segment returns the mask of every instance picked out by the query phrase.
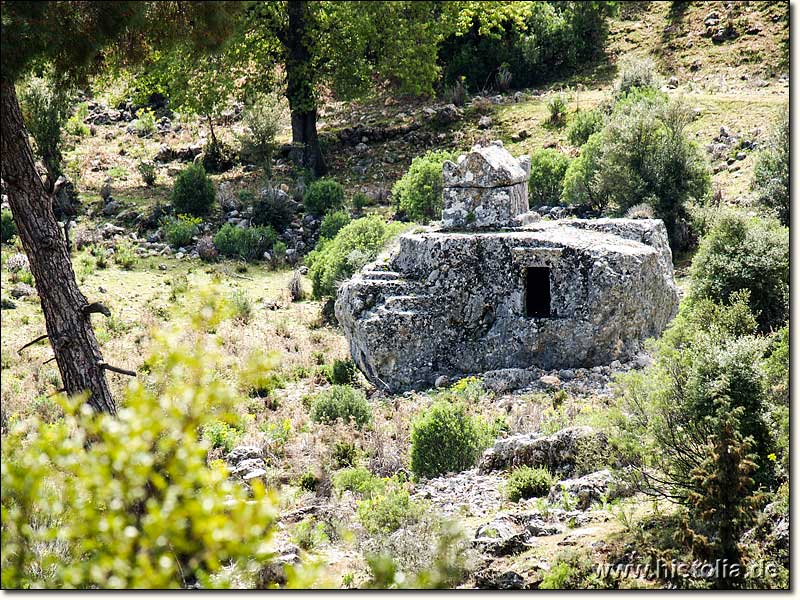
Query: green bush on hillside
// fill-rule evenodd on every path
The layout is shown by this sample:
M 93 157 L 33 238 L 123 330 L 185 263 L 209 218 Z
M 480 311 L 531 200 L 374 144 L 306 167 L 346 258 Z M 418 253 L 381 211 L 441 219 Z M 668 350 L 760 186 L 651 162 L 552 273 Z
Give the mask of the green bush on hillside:
M 214 245 L 223 256 L 248 260 L 255 260 L 259 258 L 273 246 L 277 240 L 277 234 L 272 227 L 260 227 L 242 228 L 232 224 L 226 223 L 213 238 Z
M 541 149 L 531 154 L 531 175 L 528 183 L 530 204 L 535 207 L 558 204 L 561 197 L 564 178 L 570 162 L 569 158 L 558 151 L 553 149 Z
M 372 418 L 372 410 L 363 391 L 354 388 L 348 385 L 334 385 L 330 388 L 318 394 L 312 406 L 311 413 L 311 421 L 330 424 L 340 420 L 346 423 L 353 422 L 359 430 L 368 424 Z
M 455 154 L 448 151 L 432 151 L 413 159 L 408 171 L 394 185 L 392 189 L 392 197 L 397 211 L 404 215 L 407 219 L 426 224 L 441 217 L 443 184 L 442 179 L 442 166 L 445 160 L 454 160 Z
M 342 228 L 351 222 L 350 214 L 345 210 L 336 210 L 338 211 L 329 212 L 322 220 L 320 228 L 320 239 L 333 239 Z
M 176 176 L 171 196 L 171 201 L 177 213 L 198 216 L 202 216 L 208 213 L 214 203 L 216 196 L 214 185 L 202 165 L 192 164 Z
M 306 190 L 304 197 L 304 205 L 307 211 L 312 214 L 318 216 L 322 216 L 331 211 L 341 209 L 344 205 L 344 189 L 339 183 L 331 179 L 320 179 L 311 183 Z
M 782 224 L 788 227 L 790 214 L 790 197 L 789 192 L 790 176 L 789 169 L 790 131 L 789 110 L 785 108 L 778 120 L 766 146 L 758 155 L 753 175 L 752 187 L 757 194 L 758 202 L 763 206 L 775 212 Z
M 307 255 L 306 262 L 309 268 L 308 275 L 313 285 L 313 294 L 317 298 L 334 296 L 339 282 L 349 277 L 368 262 L 375 259 L 378 254 L 392 238 L 405 229 L 407 225 L 400 223 L 387 223 L 378 216 L 373 215 L 355 220 L 341 229 L 333 240 L 321 240 L 316 249 Z

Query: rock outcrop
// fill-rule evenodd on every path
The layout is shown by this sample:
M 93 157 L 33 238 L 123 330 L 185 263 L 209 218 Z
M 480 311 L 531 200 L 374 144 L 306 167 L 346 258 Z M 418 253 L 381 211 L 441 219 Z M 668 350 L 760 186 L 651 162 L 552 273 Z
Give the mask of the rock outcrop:
M 661 221 L 644 219 L 609 219 L 540 221 L 527 210 L 528 160 L 514 158 L 498 144 L 479 149 L 444 167 L 444 218 L 442 226 L 404 234 L 389 255 L 380 258 L 339 287 L 335 308 L 356 364 L 375 385 L 391 392 L 431 387 L 441 375 L 451 379 L 501 369 L 538 367 L 543 369 L 592 367 L 630 360 L 641 350 L 644 339 L 658 335 L 677 311 L 678 301 L 666 231 Z

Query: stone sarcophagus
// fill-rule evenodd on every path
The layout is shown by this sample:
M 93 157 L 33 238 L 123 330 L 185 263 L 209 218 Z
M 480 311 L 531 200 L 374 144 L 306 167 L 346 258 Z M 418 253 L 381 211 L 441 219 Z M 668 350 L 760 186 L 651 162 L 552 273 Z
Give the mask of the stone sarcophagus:
M 547 369 L 606 365 L 615 360 L 625 361 L 640 351 L 644 340 L 659 334 L 677 311 L 678 300 L 665 228 L 659 220 L 612 219 L 539 221 L 527 211 L 527 183 L 530 161 L 514 158 L 498 144 L 492 144 L 445 166 L 443 224 L 401 236 L 395 247 L 340 286 L 334 310 L 346 334 L 354 361 L 373 384 L 392 392 L 430 387 L 440 375 L 453 378 L 499 369 L 537 367 Z

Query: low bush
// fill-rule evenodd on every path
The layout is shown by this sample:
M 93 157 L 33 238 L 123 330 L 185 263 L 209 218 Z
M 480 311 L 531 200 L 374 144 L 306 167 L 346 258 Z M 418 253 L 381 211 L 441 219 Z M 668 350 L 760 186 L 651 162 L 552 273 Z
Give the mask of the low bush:
M 144 160 L 137 163 L 137 169 L 143 181 L 148 188 L 154 185 L 156 181 L 156 177 L 157 173 L 154 161 Z
M 554 205 L 559 203 L 562 192 L 564 178 L 570 162 L 569 158 L 558 151 L 553 149 L 541 149 L 531 154 L 531 174 L 528 185 L 530 202 L 532 206 Z
M 200 165 L 193 164 L 188 167 L 178 174 L 174 183 L 171 197 L 171 201 L 177 213 L 189 214 L 196 216 L 201 216 L 207 214 L 213 205 L 216 197 L 215 186 L 206 173 L 205 169 Z
M 344 189 L 339 183 L 331 179 L 320 179 L 311 183 L 306 190 L 304 197 L 304 205 L 307 211 L 312 214 L 318 216 L 322 216 L 331 211 L 341 209 L 344 205 Z
M 263 191 L 257 201 L 253 202 L 253 210 L 252 221 L 254 225 L 271 226 L 277 233 L 283 233 L 291 223 L 294 217 L 294 210 L 289 201 L 288 195 L 284 194 L 273 188 L 269 187 Z
M 277 233 L 270 227 L 260 227 L 242 228 L 235 225 L 226 223 L 215 235 L 213 239 L 214 245 L 223 256 L 248 260 L 254 260 L 259 258 L 274 245 L 277 239 Z
M 619 99 L 636 90 L 658 90 L 661 84 L 654 60 L 649 57 L 642 57 L 626 56 L 621 60 L 617 78 L 614 84 L 614 92 L 615 98 Z
M 387 480 L 376 476 L 367 469 L 363 467 L 357 467 L 355 468 L 345 468 L 335 473 L 332 478 L 334 489 L 340 492 L 346 491 L 350 491 L 363 498 L 368 498 L 381 493 L 386 489 L 387 484 Z
M 212 448 L 217 448 L 222 449 L 225 453 L 229 453 L 238 444 L 241 437 L 241 431 L 226 422 L 218 420 L 213 420 L 202 427 L 202 438 L 207 441 Z
M 565 96 L 560 93 L 554 95 L 549 99 L 547 104 L 548 116 L 548 121 L 551 125 L 558 126 L 562 126 L 566 120 L 567 110 L 567 104 Z
M 463 404 L 439 400 L 413 420 L 411 428 L 411 447 L 410 451 L 411 469 L 417 477 L 429 478 L 452 472 L 459 472 L 474 466 L 481 453 L 490 443 L 480 420 L 468 414 Z
M 333 240 L 322 240 L 314 251 L 307 255 L 306 262 L 309 269 L 308 275 L 313 285 L 313 294 L 315 298 L 330 297 L 334 296 L 339 282 L 349 277 L 368 262 L 375 259 L 379 253 L 392 238 L 407 228 L 406 224 L 394 222 L 388 223 L 378 216 L 374 215 L 355 220 L 341 229 Z
M 505 490 L 506 497 L 513 502 L 517 502 L 522 499 L 532 498 L 546 496 L 554 482 L 554 478 L 546 468 L 523 466 L 513 470 L 506 483 Z
M 445 160 L 455 160 L 455 153 L 447 151 L 430 151 L 424 155 L 413 159 L 408 171 L 394 185 L 391 193 L 397 211 L 407 219 L 426 224 L 430 221 L 439 219 L 441 215 L 443 183 L 442 178 L 442 166 Z
M 79 589 L 225 587 L 229 585 L 252 585 L 251 567 L 269 559 L 268 542 L 274 528 L 276 508 L 259 481 L 254 481 L 250 492 L 231 480 L 224 463 L 207 463 L 209 444 L 200 437 L 207 423 L 234 409 L 237 393 L 219 374 L 221 368 L 209 346 L 188 336 L 185 343 L 168 334 L 156 336 L 155 353 L 146 360 L 152 367 L 152 384 L 126 386 L 121 410 L 115 415 L 82 410 L 83 398 L 70 401 L 60 398 L 66 417 L 53 424 L 34 419 L 19 421 L 4 435 L 2 447 L 2 557 L 0 561 L 3 588 Z
M 9 243 L 12 238 L 17 235 L 17 228 L 11 210 L 7 209 L 2 209 L 0 216 L 0 238 L 2 239 L 2 243 Z
M 338 469 L 354 467 L 357 463 L 361 452 L 356 444 L 347 440 L 336 440 L 331 451 L 331 461 L 333 468 Z
M 199 233 L 199 225 L 202 219 L 186 215 L 178 215 L 178 217 L 171 217 L 165 218 L 162 222 L 162 228 L 166 241 L 174 248 L 186 247 L 192 242 L 192 238 Z
M 137 111 L 136 119 L 131 124 L 132 129 L 139 137 L 148 137 L 152 135 L 156 132 L 156 124 L 154 112 L 148 108 L 142 108 Z
M 390 533 L 419 521 L 424 513 L 424 505 L 411 499 L 408 491 L 396 485 L 390 485 L 383 493 L 379 493 L 360 501 L 357 506 L 357 517 L 366 530 L 371 534 Z
M 344 210 L 338 210 L 326 214 L 321 223 L 320 230 L 320 238 L 325 239 L 333 239 L 342 228 L 352 221 L 348 212 Z
M 68 118 L 64 126 L 64 130 L 70 135 L 80 138 L 88 136 L 90 133 L 90 128 L 85 122 L 85 120 L 88 116 L 88 103 L 84 102 L 80 102 L 76 107 L 72 116 Z
M 789 111 L 785 109 L 778 120 L 765 148 L 759 153 L 753 174 L 752 187 L 756 194 L 759 203 L 775 213 L 783 225 L 788 226 L 790 214 L 790 202 L 789 189 L 790 177 L 789 168 L 790 134 Z
M 131 270 L 139 262 L 139 258 L 132 243 L 127 241 L 116 244 L 113 256 L 114 262 L 124 270 Z
M 737 213 L 726 213 L 719 217 L 709 233 L 702 241 L 692 263 L 691 276 L 690 300 L 706 298 L 720 304 L 728 303 L 732 293 L 743 290 L 749 291 L 749 305 L 763 332 L 780 329 L 789 317 L 789 230 L 773 219 L 751 218 Z
M 337 358 L 330 367 L 326 374 L 327 379 L 333 384 L 340 385 L 349 385 L 355 383 L 357 379 L 357 370 L 353 361 L 349 359 L 342 360 Z
M 346 423 L 352 422 L 360 429 L 369 424 L 372 418 L 372 410 L 363 391 L 347 385 L 334 385 L 330 388 L 318 394 L 312 405 L 311 414 L 312 421 L 322 423 L 330 424 L 340 420 Z
M 581 110 L 575 114 L 570 123 L 567 130 L 567 139 L 571 145 L 579 147 L 586 143 L 590 136 L 603 129 L 604 121 L 602 113 L 597 110 Z

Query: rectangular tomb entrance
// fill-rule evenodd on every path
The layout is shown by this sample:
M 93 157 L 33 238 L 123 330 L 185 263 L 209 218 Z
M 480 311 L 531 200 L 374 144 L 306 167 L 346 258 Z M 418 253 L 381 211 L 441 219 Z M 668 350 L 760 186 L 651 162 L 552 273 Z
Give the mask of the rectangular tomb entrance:
M 527 267 L 525 270 L 525 288 L 524 292 L 525 302 L 525 312 L 527 318 L 550 318 L 551 316 L 550 268 L 546 267 Z

